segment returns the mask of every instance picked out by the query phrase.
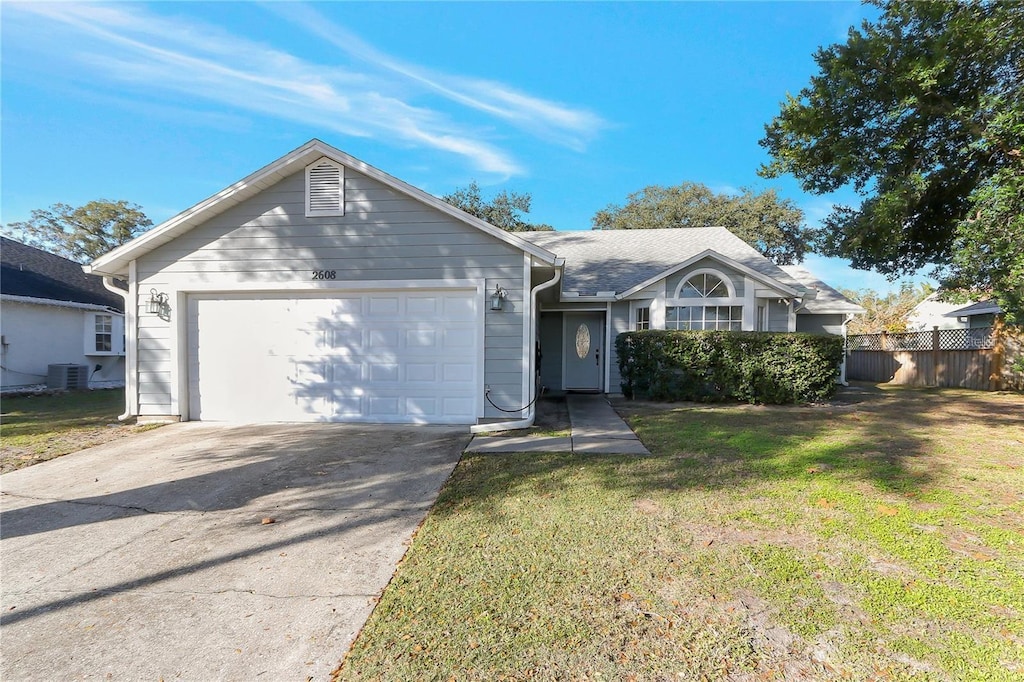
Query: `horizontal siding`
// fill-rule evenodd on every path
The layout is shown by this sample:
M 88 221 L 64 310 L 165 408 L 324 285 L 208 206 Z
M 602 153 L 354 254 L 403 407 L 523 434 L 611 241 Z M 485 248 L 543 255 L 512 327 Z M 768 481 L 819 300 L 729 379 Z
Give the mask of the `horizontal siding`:
M 797 327 L 796 331 L 817 334 L 822 334 L 841 335 L 843 322 L 846 317 L 842 314 L 797 314 Z
M 161 263 L 190 262 L 208 260 L 268 260 L 295 259 L 297 250 L 304 258 L 310 255 L 324 259 L 407 258 L 413 250 L 416 258 L 437 257 L 454 257 L 470 259 L 477 256 L 495 256 L 495 250 L 491 244 L 482 244 L 475 240 L 467 240 L 463 243 L 445 243 L 445 235 L 430 235 L 430 240 L 418 239 L 416 244 L 402 244 L 397 236 L 390 244 L 367 238 L 331 237 L 329 243 L 325 243 L 325 237 L 303 238 L 304 244 L 297 244 L 298 239 L 289 241 L 284 246 L 278 238 L 244 238 L 244 247 L 233 241 L 228 248 L 215 248 L 212 244 L 195 249 L 176 248 L 162 250 L 159 258 L 149 259 L 149 263 L 155 266 Z
M 236 291 L 239 285 L 265 284 L 268 292 L 312 281 L 312 270 L 334 270 L 338 282 L 432 280 L 485 280 L 489 292 L 498 284 L 510 292 L 502 312 L 484 311 L 485 359 L 483 382 L 491 387 L 492 395 L 514 396 L 517 403 L 522 401 L 523 257 L 520 250 L 356 172 L 345 169 L 345 216 L 306 218 L 304 172 L 295 173 L 141 258 L 137 263 L 139 302 L 143 310 L 152 287 L 163 293 L 188 292 L 201 285 L 206 290 Z M 140 411 L 146 414 L 170 413 L 171 325 L 187 310 L 175 310 L 173 299 L 170 322 L 142 311 L 137 322 Z M 485 416 L 501 416 L 488 407 Z
M 609 393 L 621 393 L 621 377 L 618 366 L 618 359 L 616 349 L 616 340 L 619 334 L 629 331 L 629 324 L 630 306 L 628 302 L 619 302 L 612 305 L 611 322 L 611 344 L 608 350 L 608 357 L 610 365 L 609 374 L 609 383 L 605 390 Z
M 780 303 L 776 300 L 769 300 L 768 304 L 769 308 L 768 325 L 768 331 L 775 332 L 789 332 L 789 308 L 787 304 Z
M 541 367 L 541 383 L 549 389 L 559 391 L 563 389 L 562 376 L 562 313 L 545 313 L 540 316 L 539 331 L 542 354 Z
M 290 254 L 272 258 L 248 258 L 232 261 L 230 252 L 220 259 L 208 258 L 156 263 L 159 268 L 157 274 L 165 275 L 166 280 L 175 274 L 241 273 L 270 280 L 275 273 L 302 273 L 302 282 L 312 278 L 305 273 L 315 270 L 335 270 L 338 277 L 348 280 L 359 279 L 371 279 L 372 271 L 391 272 L 406 270 L 417 271 L 435 277 L 444 277 L 453 267 L 453 262 L 463 257 L 454 255 L 446 256 L 421 255 L 348 257 L 340 254 L 334 257 L 312 250 L 307 254 L 293 250 Z M 458 267 L 463 276 L 471 273 L 477 277 L 488 275 L 498 278 L 515 276 L 517 272 L 521 281 L 521 262 L 518 269 L 508 265 L 508 256 L 503 254 L 493 255 L 474 255 L 465 257 L 466 264 Z

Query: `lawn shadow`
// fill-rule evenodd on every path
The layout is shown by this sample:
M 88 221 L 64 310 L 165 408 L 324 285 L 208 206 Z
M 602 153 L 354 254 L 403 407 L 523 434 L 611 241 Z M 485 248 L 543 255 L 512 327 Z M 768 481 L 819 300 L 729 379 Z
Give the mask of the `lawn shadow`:
M 532 493 L 557 494 L 574 468 L 588 467 L 606 489 L 640 497 L 659 491 L 752 489 L 773 481 L 808 480 L 822 473 L 855 483 L 868 483 L 883 493 L 910 494 L 927 491 L 944 478 L 945 465 L 940 457 L 932 456 L 944 430 L 970 426 L 995 434 L 1008 427 L 1024 428 L 1024 399 L 1018 394 L 991 394 L 967 390 L 859 388 L 841 394 L 831 404 L 810 406 L 779 406 L 666 404 L 620 401 L 613 403 L 651 452 L 651 456 L 545 454 L 541 455 L 467 454 L 451 481 L 452 495 L 444 495 L 435 509 L 439 514 L 456 510 L 462 497 L 487 505 L 498 516 L 501 499 L 528 488 Z M 486 468 L 487 477 L 474 476 L 478 469 Z

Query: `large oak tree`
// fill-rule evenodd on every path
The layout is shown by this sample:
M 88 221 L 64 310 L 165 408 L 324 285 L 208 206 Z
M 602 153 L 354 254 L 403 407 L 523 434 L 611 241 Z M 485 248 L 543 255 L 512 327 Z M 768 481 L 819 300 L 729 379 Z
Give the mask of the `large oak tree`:
M 154 224 L 142 211 L 141 207 L 123 200 L 111 201 L 102 199 L 91 201 L 80 207 L 75 207 L 62 203 L 53 204 L 49 209 L 34 209 L 28 221 L 11 223 L 5 226 L 4 231 L 19 240 L 77 262 L 83 263 L 93 260 L 141 234 Z
M 934 263 L 945 287 L 971 295 L 991 293 L 1020 320 L 1024 292 L 1024 2 L 904 1 L 876 1 L 881 17 L 849 31 L 847 43 L 819 49 L 814 56 L 820 71 L 796 97 L 789 95 L 761 141 L 773 160 L 760 170 L 766 178 L 792 173 L 807 191 L 825 193 L 850 185 L 863 197 L 859 206 L 836 206 L 814 238 L 821 253 L 849 258 L 855 266 L 897 276 Z
M 495 226 L 510 232 L 531 231 L 551 231 L 552 227 L 545 224 L 528 223 L 523 217 L 531 210 L 532 196 L 528 193 L 520 193 L 503 190 L 490 199 L 485 199 L 477 182 L 473 181 L 466 187 L 457 189 L 452 193 L 442 196 L 442 200 L 466 212 Z
M 703 184 L 687 182 L 671 187 L 652 185 L 629 195 L 624 206 L 612 204 L 594 214 L 592 225 L 594 229 L 626 229 L 681 228 L 718 226 L 727 228 L 767 257 L 780 265 L 801 261 L 809 247 L 803 213 L 791 200 L 779 198 L 773 189 L 758 193 L 745 188 L 740 194 L 717 193 Z

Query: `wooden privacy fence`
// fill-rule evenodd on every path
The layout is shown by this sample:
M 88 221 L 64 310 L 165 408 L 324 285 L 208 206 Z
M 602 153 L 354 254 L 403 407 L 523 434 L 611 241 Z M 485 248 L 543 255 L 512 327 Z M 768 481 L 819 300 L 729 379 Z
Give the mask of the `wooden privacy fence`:
M 984 390 L 1024 389 L 1024 374 L 1014 369 L 1014 361 L 1022 355 L 1021 338 L 1002 325 L 973 329 L 934 329 L 930 331 L 887 334 L 853 335 L 849 337 L 847 349 L 847 379 L 916 386 L 959 387 Z

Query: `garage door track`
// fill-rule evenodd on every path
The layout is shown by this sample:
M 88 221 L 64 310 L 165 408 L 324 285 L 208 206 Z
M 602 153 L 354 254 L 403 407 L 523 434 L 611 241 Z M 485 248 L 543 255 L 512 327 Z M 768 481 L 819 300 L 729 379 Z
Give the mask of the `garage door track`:
M 469 439 L 464 428 L 355 426 L 330 424 L 229 426 L 184 422 L 4 475 L 0 480 L 0 585 L 0 679 L 298 680 L 327 678 L 351 643 Z

